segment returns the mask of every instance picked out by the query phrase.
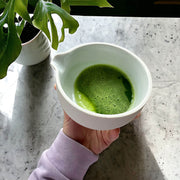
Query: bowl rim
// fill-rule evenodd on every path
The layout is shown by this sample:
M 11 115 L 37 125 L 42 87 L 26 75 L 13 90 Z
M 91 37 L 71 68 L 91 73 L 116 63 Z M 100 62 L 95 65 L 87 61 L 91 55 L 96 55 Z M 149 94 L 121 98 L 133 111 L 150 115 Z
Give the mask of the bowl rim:
M 63 53 L 59 53 L 54 57 L 52 61 L 57 58 L 58 58 L 59 55 L 64 55 L 72 52 L 78 49 L 86 46 L 95 45 L 104 45 L 113 47 L 118 48 L 124 51 L 134 57 L 143 67 L 144 68 L 147 75 L 148 81 L 149 82 L 148 84 L 149 86 L 145 96 L 141 102 L 140 101 L 139 105 L 125 112 L 117 114 L 102 114 L 90 111 L 91 110 L 87 110 L 81 107 L 68 97 L 64 91 L 61 85 L 59 75 L 58 70 L 56 70 L 56 81 L 58 89 L 66 101 L 70 104 L 76 109 L 88 115 L 90 115 L 99 118 L 104 118 L 111 119 L 123 117 L 126 117 L 137 112 L 138 111 L 143 108 L 143 107 L 146 103 L 150 97 L 152 89 L 152 78 L 149 70 L 145 63 L 136 55 L 127 49 L 118 45 L 113 44 L 104 42 L 91 42 L 89 43 L 84 43 L 80 45 L 74 47 L 67 51 Z

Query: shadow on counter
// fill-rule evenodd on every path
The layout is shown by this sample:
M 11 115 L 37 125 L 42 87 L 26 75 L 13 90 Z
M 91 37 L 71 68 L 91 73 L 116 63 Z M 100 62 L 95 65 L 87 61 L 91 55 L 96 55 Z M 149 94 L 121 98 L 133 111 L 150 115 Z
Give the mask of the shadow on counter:
M 117 140 L 105 151 L 100 155 L 98 162 L 91 166 L 89 170 L 86 175 L 84 180 L 90 180 L 94 179 L 103 180 L 155 180 L 163 180 L 165 179 L 150 149 L 147 144 L 143 134 L 139 133 L 137 128 L 133 122 L 121 128 L 121 132 L 118 140 Z M 141 116 L 138 120 L 136 121 L 140 121 Z
M 42 151 L 49 147 L 53 138 L 52 136 L 56 137 L 57 129 L 61 129 L 58 126 L 51 130 L 51 123 L 48 122 L 51 121 L 49 114 L 51 110 L 49 104 L 54 103 L 53 94 L 55 94 L 53 86 L 54 82 L 53 76 L 52 69 L 50 65 L 50 56 L 42 62 L 36 65 L 30 66 L 23 66 L 19 74 L 17 84 L 14 104 L 12 117 L 11 128 L 11 143 L 14 143 L 15 145 L 13 152 L 15 152 L 15 156 L 21 156 L 20 158 L 22 169 L 20 167 L 19 170 L 23 176 L 23 172 L 24 173 L 30 174 L 35 167 L 37 166 L 37 162 L 40 156 Z M 14 164 L 18 164 L 15 161 Z M 46 134 L 46 136 L 43 135 Z

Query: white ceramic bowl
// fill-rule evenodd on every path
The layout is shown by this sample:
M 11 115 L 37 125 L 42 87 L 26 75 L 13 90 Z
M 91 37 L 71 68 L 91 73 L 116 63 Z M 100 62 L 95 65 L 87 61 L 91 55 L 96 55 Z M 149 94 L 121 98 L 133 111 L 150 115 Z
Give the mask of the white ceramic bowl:
M 58 93 L 62 107 L 71 118 L 78 123 L 86 127 L 93 129 L 101 130 L 105 130 L 117 128 L 125 125 L 135 118 L 135 117 L 141 110 L 147 101 L 149 99 L 152 87 L 152 81 L 150 73 L 147 67 L 141 59 L 126 49 L 115 45 L 104 43 L 91 43 L 87 44 L 84 44 L 73 49 L 63 54 L 59 54 L 55 56 L 51 63 L 56 72 L 55 74 L 56 78 L 57 88 Z M 118 68 L 124 72 L 130 79 L 134 89 L 135 95 L 134 101 L 129 110 L 123 113 L 119 114 L 108 115 L 96 113 L 82 108 L 78 105 L 76 103 L 74 99 L 74 83 L 78 75 L 86 68 L 92 65 L 96 65 L 97 64 L 105 64 L 113 66 Z

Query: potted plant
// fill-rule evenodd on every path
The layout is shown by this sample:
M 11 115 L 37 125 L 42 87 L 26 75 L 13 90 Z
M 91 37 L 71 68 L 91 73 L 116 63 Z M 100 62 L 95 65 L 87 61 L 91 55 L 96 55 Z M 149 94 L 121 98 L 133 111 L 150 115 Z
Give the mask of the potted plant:
M 9 65 L 16 60 L 22 50 L 22 46 L 23 42 L 21 38 L 22 38 L 22 32 L 28 27 L 27 23 L 37 31 L 36 36 L 39 31 L 42 31 L 50 41 L 52 49 L 57 49 L 59 43 L 63 41 L 65 37 L 65 29 L 68 29 L 70 34 L 75 33 L 79 25 L 77 21 L 70 15 L 70 6 L 74 6 L 76 5 L 80 6 L 86 5 L 104 7 L 112 7 L 106 0 L 61 0 L 61 7 L 52 2 L 52 0 L 0 0 L 0 79 L 6 76 Z M 62 19 L 61 37 L 58 37 L 58 31 L 56 27 L 53 19 L 51 14 L 56 14 Z M 29 5 L 33 10 L 32 15 L 28 9 Z M 48 22 L 50 23 L 51 33 L 48 27 Z M 26 33 L 24 36 L 26 37 Z

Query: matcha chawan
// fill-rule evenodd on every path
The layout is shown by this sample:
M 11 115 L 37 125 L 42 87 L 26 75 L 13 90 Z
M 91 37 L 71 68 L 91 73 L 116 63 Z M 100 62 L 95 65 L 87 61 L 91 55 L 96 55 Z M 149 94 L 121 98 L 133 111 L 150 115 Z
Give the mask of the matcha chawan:
M 133 87 L 128 77 L 120 70 L 114 67 L 107 65 L 95 65 L 87 68 L 80 73 L 75 82 L 74 88 L 75 100 L 78 105 L 85 109 L 87 109 L 94 112 L 102 114 L 117 114 L 122 113 L 128 110 L 133 101 L 134 97 L 134 94 Z

